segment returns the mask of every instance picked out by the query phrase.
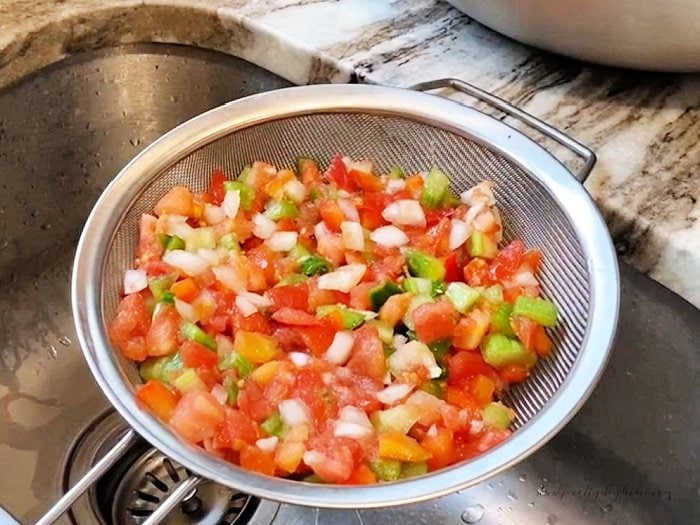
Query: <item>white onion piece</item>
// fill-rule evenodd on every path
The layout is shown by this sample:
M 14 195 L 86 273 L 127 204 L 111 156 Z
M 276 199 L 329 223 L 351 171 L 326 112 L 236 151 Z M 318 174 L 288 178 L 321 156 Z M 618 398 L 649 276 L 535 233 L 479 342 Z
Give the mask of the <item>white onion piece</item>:
M 359 171 L 365 173 L 371 174 L 373 170 L 373 164 L 371 160 L 354 161 L 348 157 L 343 157 L 342 160 L 345 165 L 347 171 L 349 172 L 354 170 Z
M 440 418 L 441 409 L 445 404 L 445 402 L 437 397 L 422 390 L 417 390 L 409 396 L 405 403 L 408 406 L 415 406 L 419 408 L 421 412 L 421 417 L 418 421 L 424 425 L 429 425 L 437 422 Z
M 331 344 L 324 355 L 325 360 L 336 365 L 344 365 L 348 360 L 351 354 L 352 348 L 354 344 L 354 340 L 351 332 L 347 331 L 337 331 Z
M 190 276 L 195 276 L 203 273 L 210 267 L 209 263 L 204 259 L 198 255 L 182 250 L 173 250 L 166 252 L 163 256 L 163 261 L 173 267 L 182 271 Z
M 311 420 L 308 409 L 304 403 L 296 399 L 288 399 L 279 403 L 278 409 L 283 422 L 289 426 L 295 426 L 303 424 L 310 424 Z
M 485 181 L 478 184 L 461 194 L 460 198 L 462 202 L 470 206 L 472 206 L 478 203 L 482 203 L 488 206 L 494 206 L 496 203 L 492 190 L 494 184 L 490 181 Z
M 212 271 L 218 281 L 228 288 L 236 292 L 240 292 L 246 290 L 247 279 L 238 271 L 229 265 L 213 266 Z
M 434 424 L 432 424 L 426 433 L 427 436 L 432 437 L 436 437 L 438 434 L 438 430 L 436 425 Z
M 402 383 L 396 383 L 388 386 L 375 394 L 376 398 L 381 402 L 388 405 L 394 404 L 407 396 L 413 388 L 413 385 Z
M 146 288 L 148 285 L 147 275 L 145 270 L 139 269 L 135 270 L 131 269 L 126 271 L 124 275 L 123 286 L 125 295 L 138 292 Z
M 304 453 L 303 458 L 304 463 L 310 466 L 314 464 L 318 464 L 328 461 L 325 455 L 317 451 L 313 450 L 309 450 Z
M 395 334 L 393 338 L 393 344 L 394 348 L 398 349 L 401 345 L 402 346 L 408 342 L 408 338 L 405 335 L 401 334 Z
M 372 435 L 373 431 L 372 429 L 352 422 L 340 420 L 335 422 L 333 432 L 335 437 L 347 437 L 355 439 L 360 439 Z
M 185 240 L 193 233 L 194 229 L 187 222 L 187 217 L 178 215 L 164 215 L 159 218 L 158 223 L 164 234 L 177 236 Z
M 338 204 L 347 220 L 352 221 L 359 222 L 360 219 L 358 211 L 354 203 L 350 199 L 342 198 L 338 200 Z
M 245 317 L 249 317 L 254 314 L 258 312 L 258 308 L 248 299 L 241 295 L 237 295 L 235 301 L 236 306 L 241 313 Z
M 208 262 L 211 266 L 217 266 L 221 264 L 227 255 L 222 254 L 218 250 L 214 249 L 208 249 L 202 248 L 197 251 L 197 255 Z
M 272 437 L 263 438 L 256 440 L 255 445 L 260 449 L 266 452 L 272 452 L 276 449 L 279 439 L 277 436 L 270 436 Z
M 342 240 L 344 248 L 348 250 L 363 251 L 365 248 L 365 241 L 363 228 L 359 222 L 347 221 L 343 221 L 341 224 L 341 230 Z
M 386 220 L 396 225 L 417 226 L 423 227 L 427 224 L 425 214 L 420 204 L 417 200 L 406 199 L 402 199 L 389 204 L 382 212 L 382 217 Z
M 333 235 L 333 233 L 328 229 L 323 221 L 321 221 L 315 225 L 314 230 L 314 234 L 317 239 L 321 239 Z
M 211 393 L 216 399 L 220 404 L 225 405 L 228 399 L 228 393 L 226 389 L 222 385 L 218 383 L 211 388 Z
M 405 180 L 401 179 L 389 179 L 386 186 L 386 193 L 390 194 L 394 194 L 404 189 L 406 185 Z
M 222 208 L 218 206 L 207 203 L 205 203 L 204 210 L 204 217 L 207 223 L 211 225 L 217 224 L 221 222 L 226 219 L 226 214 Z
M 409 238 L 402 230 L 395 226 L 390 225 L 379 227 L 370 234 L 370 238 L 372 241 L 385 247 L 400 247 L 405 245 L 409 242 Z
M 493 214 L 490 210 L 485 210 L 474 218 L 473 224 L 474 228 L 480 231 L 487 231 L 497 222 Z
M 179 299 L 175 298 L 175 307 L 179 315 L 186 320 L 194 323 L 199 320 L 199 316 L 195 308 L 190 304 L 186 302 Z
M 470 433 L 472 434 L 476 434 L 480 433 L 483 429 L 484 425 L 483 421 L 479 420 L 472 420 L 470 423 Z
M 449 238 L 449 250 L 452 251 L 462 246 L 466 241 L 471 233 L 471 227 L 464 221 L 457 219 L 452 219 L 451 224 L 451 228 Z
M 291 352 L 287 354 L 289 358 L 295 366 L 301 368 L 305 366 L 311 362 L 311 357 L 303 352 Z
M 340 411 L 339 415 L 339 419 L 345 421 L 357 424 L 365 427 L 369 429 L 373 429 L 373 426 L 370 420 L 365 411 L 352 405 L 348 405 L 343 407 Z
M 514 286 L 538 286 L 539 283 L 533 273 L 529 270 L 525 269 L 526 270 L 518 270 L 511 281 L 508 283 Z
M 253 227 L 253 232 L 255 236 L 262 239 L 266 239 L 270 237 L 277 229 L 277 224 L 270 219 L 259 213 L 258 213 L 252 217 Z
M 367 270 L 367 266 L 363 264 L 349 264 L 338 268 L 337 270 L 320 276 L 318 282 L 318 289 L 341 291 L 348 294 L 361 280 Z
M 479 214 L 486 208 L 486 204 L 479 202 L 469 208 L 464 218 L 464 222 L 469 225 L 473 225 L 474 221 Z
M 238 213 L 241 201 L 240 194 L 240 190 L 234 190 L 232 191 L 227 191 L 223 200 L 221 207 L 227 217 L 231 218 L 235 218 Z
M 306 196 L 306 189 L 302 182 L 296 179 L 288 182 L 283 186 L 283 190 L 286 195 L 293 201 L 298 204 L 302 203 Z
M 255 306 L 259 309 L 269 308 L 272 304 L 272 301 L 268 297 L 252 292 L 242 291 L 238 293 L 240 297 L 243 297 L 249 301 Z
M 298 237 L 298 233 L 293 231 L 275 231 L 270 237 L 266 239 L 265 243 L 274 251 L 279 252 L 286 252 L 291 250 L 296 245 Z
M 442 372 L 435 359 L 435 355 L 431 351 L 424 343 L 417 341 L 410 341 L 399 348 L 388 358 L 387 363 L 393 375 L 397 377 L 400 373 L 413 370 L 417 367 L 423 366 L 427 368 L 430 378 L 436 378 L 440 376 Z

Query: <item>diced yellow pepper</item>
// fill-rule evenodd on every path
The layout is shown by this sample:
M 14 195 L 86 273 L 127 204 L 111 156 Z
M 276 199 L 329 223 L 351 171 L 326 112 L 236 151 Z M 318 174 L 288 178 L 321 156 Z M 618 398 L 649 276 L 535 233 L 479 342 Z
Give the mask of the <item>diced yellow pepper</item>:
M 267 362 L 261 365 L 252 372 L 251 377 L 255 382 L 261 385 L 266 385 L 271 382 L 279 370 L 281 361 L 276 360 Z
M 306 450 L 304 443 L 299 441 L 288 441 L 284 440 L 277 448 L 275 456 L 275 462 L 277 467 L 284 472 L 290 473 L 295 472 L 301 461 Z
M 379 434 L 379 457 L 413 462 L 420 461 L 424 461 L 432 458 L 432 453 L 421 445 L 415 440 L 408 436 L 396 431 L 387 431 Z
M 278 172 L 276 176 L 269 182 L 265 186 L 264 191 L 271 197 L 279 200 L 284 197 L 284 187 L 287 183 L 297 179 L 293 171 L 284 169 Z
M 234 341 L 234 351 L 238 353 L 253 363 L 258 364 L 265 363 L 272 360 L 278 353 L 278 349 L 276 340 L 269 336 L 255 332 L 249 332 L 240 330 L 236 334 Z

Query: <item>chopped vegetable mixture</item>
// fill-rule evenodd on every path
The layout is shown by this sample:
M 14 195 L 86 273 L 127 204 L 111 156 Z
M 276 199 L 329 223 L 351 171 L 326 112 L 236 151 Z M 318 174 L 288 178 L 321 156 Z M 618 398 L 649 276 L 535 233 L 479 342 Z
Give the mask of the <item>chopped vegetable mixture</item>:
M 123 298 L 108 328 L 110 339 L 126 358 L 139 363 L 143 383 L 136 398 L 184 439 L 246 469 L 269 475 L 326 483 L 367 484 L 416 476 L 480 455 L 508 437 L 515 413 L 499 400 L 510 384 L 525 381 L 536 362 L 550 353 L 553 345 L 545 329 L 557 323 L 557 307 L 541 296 L 537 276 L 542 254 L 517 240 L 504 246 L 501 221 L 490 182 L 483 182 L 458 196 L 452 193 L 447 176 L 440 169 L 409 175 L 400 167 L 380 176 L 372 163 L 335 156 L 325 171 L 311 158 L 301 157 L 292 171 L 256 161 L 231 181 L 220 169 L 213 172 L 208 192 L 196 195 L 186 187 L 174 187 L 141 219 L 135 266 L 125 272 Z

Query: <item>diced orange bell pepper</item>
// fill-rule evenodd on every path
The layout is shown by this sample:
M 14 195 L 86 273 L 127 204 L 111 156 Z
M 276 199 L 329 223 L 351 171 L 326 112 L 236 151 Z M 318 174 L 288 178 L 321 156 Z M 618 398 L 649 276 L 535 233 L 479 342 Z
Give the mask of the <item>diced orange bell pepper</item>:
M 189 303 L 195 300 L 200 291 L 199 287 L 192 278 L 187 278 L 174 283 L 171 287 L 170 291 L 179 299 Z
M 277 373 L 279 369 L 281 361 L 269 361 L 261 365 L 252 372 L 251 377 L 254 381 L 261 385 L 266 385 L 271 382 Z
M 454 461 L 454 451 L 453 434 L 450 430 L 443 428 L 437 428 L 435 435 L 428 435 L 421 441 L 421 445 L 426 449 L 432 453 L 432 457 L 427 460 L 428 467 L 430 471 L 442 468 Z
M 377 482 L 377 478 L 375 473 L 365 464 L 361 464 L 356 468 L 348 479 L 344 484 L 355 485 L 362 485 L 373 484 Z
M 272 337 L 256 332 L 248 332 L 240 329 L 235 335 L 234 344 L 234 350 L 241 355 L 253 363 L 258 364 L 264 363 L 272 360 L 278 353 L 277 341 Z
M 275 475 L 275 469 L 276 467 L 274 453 L 264 451 L 255 446 L 249 446 L 241 451 L 240 456 L 240 466 L 251 471 L 257 472 L 271 476 Z
M 275 463 L 280 470 L 287 473 L 292 473 L 296 471 L 301 462 L 306 449 L 304 443 L 300 441 L 293 441 L 285 440 L 279 445 L 275 454 Z
M 158 416 L 161 420 L 165 421 L 169 420 L 178 402 L 178 397 L 167 387 L 162 383 L 156 380 L 149 380 L 147 383 L 139 388 L 136 395 L 137 400 L 147 407 Z
M 454 386 L 447 386 L 445 393 L 445 400 L 450 404 L 463 408 L 472 410 L 477 409 L 479 405 L 471 393 Z
M 503 368 L 498 371 L 499 377 L 504 381 L 508 383 L 516 383 L 524 381 L 529 375 L 529 371 L 527 367 L 519 365 L 510 365 Z
M 328 229 L 334 232 L 340 232 L 340 226 L 343 221 L 345 221 L 345 216 L 343 211 L 338 202 L 328 199 L 324 199 L 319 202 L 319 211 L 324 222 Z
M 480 406 L 484 406 L 491 402 L 495 388 L 495 380 L 480 374 L 475 376 L 471 383 L 470 388 L 472 394 L 475 400 Z
M 287 183 L 296 179 L 295 174 L 289 170 L 282 170 L 277 173 L 275 177 L 265 185 L 264 190 L 269 196 L 278 200 L 283 198 L 284 194 L 284 187 Z
M 412 438 L 399 432 L 393 431 L 387 431 L 379 434 L 379 456 L 383 458 L 395 459 L 403 461 L 409 461 L 413 462 L 429 460 L 433 454 Z

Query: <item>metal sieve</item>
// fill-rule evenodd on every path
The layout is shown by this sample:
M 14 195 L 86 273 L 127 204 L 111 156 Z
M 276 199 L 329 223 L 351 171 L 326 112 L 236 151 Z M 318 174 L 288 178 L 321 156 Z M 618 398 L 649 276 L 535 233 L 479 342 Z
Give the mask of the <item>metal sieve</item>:
M 608 231 L 589 195 L 571 173 L 545 149 L 519 131 L 490 116 L 456 102 L 415 90 L 365 85 L 315 85 L 278 90 L 241 99 L 198 116 L 167 133 L 131 161 L 104 191 L 87 221 L 77 249 L 72 282 L 72 302 L 76 328 L 86 360 L 100 387 L 125 420 L 154 446 L 200 476 L 262 498 L 318 507 L 363 508 L 409 503 L 436 497 L 473 485 L 524 459 L 554 436 L 585 402 L 602 373 L 614 338 L 619 306 L 619 283 L 616 257 Z M 519 238 L 545 252 L 541 278 L 544 295 L 558 303 L 561 321 L 551 334 L 556 346 L 552 356 L 540 362 L 530 379 L 512 389 L 504 400 L 518 412 L 513 437 L 477 458 L 412 480 L 362 487 L 320 485 L 263 476 L 243 470 L 185 442 L 135 402 L 134 389 L 141 382 L 136 367 L 111 348 L 105 328 L 118 303 L 123 273 L 133 263 L 140 214 L 151 211 L 157 200 L 173 185 L 185 185 L 198 192 L 208 187 L 213 168 L 222 168 L 231 177 L 253 160 L 265 160 L 281 168 L 293 166 L 296 155 L 312 154 L 325 163 L 337 152 L 356 158 L 372 158 L 383 171 L 398 163 L 410 170 L 424 170 L 436 165 L 449 174 L 454 190 L 461 191 L 487 178 L 496 182 L 496 196 L 503 219 L 505 241 Z M 450 86 L 480 98 L 553 138 L 584 159 L 580 180 L 589 173 L 596 159 L 592 152 L 569 137 L 487 93 L 460 81 L 446 80 L 415 86 L 419 91 Z

